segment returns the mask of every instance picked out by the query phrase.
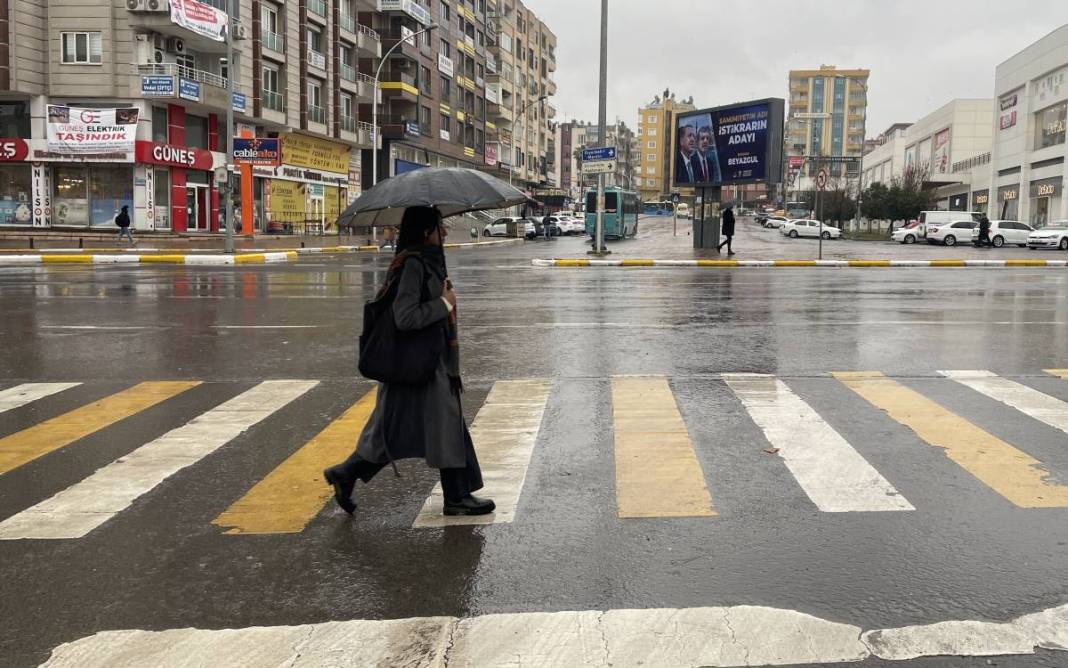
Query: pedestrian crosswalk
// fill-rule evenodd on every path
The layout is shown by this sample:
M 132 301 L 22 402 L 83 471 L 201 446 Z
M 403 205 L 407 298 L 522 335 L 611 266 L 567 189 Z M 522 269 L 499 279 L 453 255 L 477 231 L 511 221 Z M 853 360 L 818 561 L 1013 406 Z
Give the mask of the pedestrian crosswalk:
M 818 380 L 837 400 L 820 399 L 812 381 L 749 373 L 727 373 L 694 381 L 666 376 L 614 376 L 589 386 L 586 410 L 608 413 L 611 448 L 602 452 L 606 503 L 621 523 L 677 518 L 715 522 L 734 512 L 739 481 L 724 472 L 741 455 L 758 458 L 763 465 L 782 468 L 775 480 L 791 480 L 794 488 L 776 492 L 793 499 L 796 512 L 921 515 L 937 504 L 939 475 L 966 481 L 967 489 L 1022 509 L 1068 508 L 1068 401 L 1068 372 L 1050 369 L 1042 376 L 1003 376 L 984 370 L 942 370 L 920 382 L 872 371 L 830 372 Z M 316 435 L 272 449 L 266 473 L 224 493 L 202 495 L 209 514 L 203 526 L 219 535 L 298 534 L 317 523 L 337 518 L 321 469 L 347 457 L 375 407 L 376 391 L 368 384 L 324 415 L 317 405 L 331 381 L 270 380 L 249 384 L 191 381 L 145 381 L 105 396 L 90 382 L 0 384 L 0 499 L 8 476 L 35 475 L 43 500 L 0 510 L 0 540 L 72 540 L 105 530 L 111 521 L 138 513 L 142 497 L 188 494 L 182 484 L 199 476 L 219 475 L 234 450 L 258 447 L 253 439 L 239 437 L 254 428 L 265 434 L 279 434 L 295 414 L 325 417 Z M 553 465 L 546 456 L 546 425 L 568 412 L 555 404 L 566 385 L 583 379 L 503 379 L 490 384 L 470 426 L 487 485 L 482 493 L 495 499 L 498 511 L 483 517 L 443 517 L 440 487 L 407 486 L 412 503 L 392 506 L 390 512 L 409 513 L 397 522 L 416 532 L 463 524 L 488 525 L 522 523 L 546 485 L 568 485 L 566 478 L 540 479 L 531 490 L 532 473 Z M 151 434 L 96 470 L 77 471 L 84 461 L 76 457 L 61 458 L 81 479 L 49 489 L 48 467 L 60 465 L 56 457 L 96 449 L 119 425 L 149 410 L 183 412 L 203 403 L 179 399 L 212 389 L 225 397 L 167 432 Z M 722 432 L 704 422 L 707 412 L 686 410 L 714 394 L 719 407 L 752 425 L 746 435 Z M 567 431 L 593 442 L 606 435 L 584 432 L 597 422 L 567 424 Z M 933 471 L 917 480 L 912 460 Z M 82 392 L 90 399 L 83 406 L 67 410 Z M 1013 427 L 1007 430 L 991 423 L 990 412 Z M 700 392 L 679 391 L 679 385 L 701 383 Z M 957 393 L 957 404 L 943 400 L 941 389 Z M 892 454 L 883 447 L 889 434 L 896 439 Z M 946 459 L 931 458 L 930 447 L 941 449 Z M 743 484 L 759 488 L 763 481 L 748 479 Z M 299 402 L 300 411 L 281 411 Z

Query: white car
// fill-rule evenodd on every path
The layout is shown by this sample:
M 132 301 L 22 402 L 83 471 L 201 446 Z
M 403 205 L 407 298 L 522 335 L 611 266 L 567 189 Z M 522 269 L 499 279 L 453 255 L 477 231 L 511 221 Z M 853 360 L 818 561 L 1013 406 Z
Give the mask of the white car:
M 1027 244 L 1032 250 L 1037 249 L 1058 249 L 1064 251 L 1068 251 L 1068 220 L 1059 220 L 1051 223 L 1046 227 L 1034 230 L 1029 236 Z
M 509 222 L 523 220 L 518 217 L 502 217 L 485 226 L 482 233 L 484 237 L 497 236 L 507 236 L 508 233 L 507 228 Z
M 585 220 L 572 215 L 560 213 L 556 217 L 558 220 L 558 225 L 563 235 L 585 234 Z
M 999 220 L 991 220 L 990 225 L 989 236 L 992 247 L 1000 248 L 1007 244 L 1014 244 L 1024 248 L 1028 245 L 1030 235 L 1034 230 L 1031 226 L 1017 221 Z M 977 243 L 979 236 L 979 229 L 978 224 L 972 231 L 972 241 Z
M 972 230 L 977 228 L 979 224 L 969 218 L 965 220 L 960 220 L 948 223 L 927 223 L 927 241 L 932 244 L 937 243 L 947 246 L 954 246 L 959 242 L 969 240 L 972 235 Z
M 787 221 L 786 217 L 776 216 L 769 216 L 762 224 L 764 227 L 772 229 L 778 229 L 782 227 Z
M 822 238 L 826 240 L 841 238 L 841 230 L 835 227 L 823 224 L 821 229 L 820 221 L 809 219 L 794 219 L 786 222 L 780 229 L 780 233 L 791 238 L 807 237 L 818 238 L 822 235 Z
M 891 236 L 892 240 L 897 241 L 903 244 L 914 244 L 921 238 L 920 233 L 920 222 L 914 221 L 909 224 L 895 230 Z

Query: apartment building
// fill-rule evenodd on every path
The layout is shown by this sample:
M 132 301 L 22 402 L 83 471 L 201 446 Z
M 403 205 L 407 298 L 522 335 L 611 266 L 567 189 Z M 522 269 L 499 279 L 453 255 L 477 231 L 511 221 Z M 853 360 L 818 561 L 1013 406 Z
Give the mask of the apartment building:
M 566 175 L 566 179 L 561 179 L 560 187 L 571 192 L 576 199 L 581 198 L 586 190 L 597 185 L 597 175 L 583 175 L 580 156 L 583 149 L 600 146 L 614 146 L 617 152 L 616 171 L 606 175 L 606 186 L 616 186 L 627 189 L 635 189 L 637 185 L 636 174 L 639 166 L 640 150 L 636 133 L 622 120 L 606 127 L 606 139 L 603 143 L 599 138 L 597 125 L 587 121 L 572 120 L 558 125 L 557 144 L 568 148 L 567 152 L 559 152 L 562 168 L 561 174 Z M 562 163 L 566 158 L 566 165 Z
M 550 121 L 557 115 L 551 99 L 557 92 L 553 76 L 556 69 L 556 36 L 534 13 L 515 0 L 487 0 L 488 24 L 487 42 L 488 46 L 485 94 L 489 117 L 486 127 L 489 154 L 496 158 L 486 161 L 500 178 L 509 179 L 528 188 L 556 184 L 560 168 L 556 161 L 556 141 Z
M 846 177 L 857 178 L 860 169 L 859 158 L 864 154 L 867 107 L 867 90 L 870 71 L 866 69 L 839 69 L 832 65 L 822 65 L 817 69 L 793 70 L 789 71 L 789 102 L 787 124 L 787 164 L 791 164 L 790 157 L 801 158 L 803 166 L 791 188 L 802 191 L 815 190 L 814 179 L 821 166 L 814 157 L 854 157 L 859 159 L 855 163 L 831 162 L 824 165 L 832 178 Z
M 0 46 L 0 225 L 113 229 L 112 219 L 122 206 L 129 206 L 135 229 L 209 233 L 220 231 L 223 189 L 216 181 L 226 175 L 227 105 L 233 106 L 235 136 L 279 138 L 280 164 L 239 166 L 235 172 L 236 208 L 242 233 L 295 231 L 310 225 L 327 226 L 371 182 L 374 76 L 380 71 L 378 179 L 423 166 L 459 165 L 487 169 L 508 180 L 511 164 L 520 183 L 541 183 L 553 172 L 553 143 L 548 126 L 556 37 L 522 5 L 484 0 L 231 0 L 149 0 L 121 0 L 106 4 L 29 0 L 4 4 L 0 25 L 20 38 Z M 113 129 L 119 141 L 58 142 L 48 128 L 76 129 Z M 511 110 L 534 100 L 517 140 L 512 142 Z M 230 23 L 234 40 L 233 64 L 227 62 L 224 35 Z M 503 165 L 496 161 L 501 132 L 509 133 Z M 499 71 L 491 45 L 510 63 L 506 75 Z M 487 100 L 488 78 L 498 78 L 495 101 Z M 507 107 L 499 88 L 508 87 Z
M 666 89 L 662 96 L 656 95 L 653 101 L 639 110 L 639 120 L 636 140 L 639 147 L 639 158 L 635 173 L 635 181 L 643 201 L 666 199 L 673 190 L 675 116 L 679 113 L 696 110 L 692 97 L 684 101 L 676 99 L 675 94 Z M 692 197 L 692 189 L 686 189 L 688 197 Z

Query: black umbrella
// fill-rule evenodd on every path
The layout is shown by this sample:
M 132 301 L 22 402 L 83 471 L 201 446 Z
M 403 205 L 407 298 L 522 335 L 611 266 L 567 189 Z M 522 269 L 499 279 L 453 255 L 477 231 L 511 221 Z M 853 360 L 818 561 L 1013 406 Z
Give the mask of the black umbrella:
M 436 206 L 444 217 L 480 210 L 504 208 L 523 203 L 538 204 L 520 190 L 490 175 L 476 170 L 463 168 L 423 168 L 389 178 L 361 194 L 339 217 L 338 226 L 382 227 L 400 225 L 405 208 L 415 206 Z

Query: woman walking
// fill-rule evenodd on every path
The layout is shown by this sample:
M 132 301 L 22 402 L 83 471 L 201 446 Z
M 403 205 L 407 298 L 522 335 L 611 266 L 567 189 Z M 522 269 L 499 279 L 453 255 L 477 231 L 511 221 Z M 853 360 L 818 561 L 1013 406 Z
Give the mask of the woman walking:
M 379 383 L 376 407 L 358 441 L 357 448 L 347 460 L 324 471 L 325 480 L 333 487 L 336 502 L 348 514 L 357 509 L 351 494 L 357 479 L 367 483 L 383 468 L 397 459 L 424 458 L 430 467 L 440 469 L 445 515 L 486 515 L 496 509 L 493 501 L 472 495 L 483 486 L 481 473 L 470 435 L 462 413 L 457 336 L 457 299 L 447 275 L 443 244 L 447 234 L 438 209 L 430 207 L 411 207 L 405 210 L 396 244 L 396 256 L 389 269 L 381 295 L 396 281 L 397 289 L 391 311 L 398 331 L 412 331 L 438 328 L 447 341 L 431 380 L 421 385 Z

